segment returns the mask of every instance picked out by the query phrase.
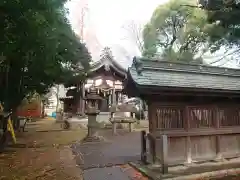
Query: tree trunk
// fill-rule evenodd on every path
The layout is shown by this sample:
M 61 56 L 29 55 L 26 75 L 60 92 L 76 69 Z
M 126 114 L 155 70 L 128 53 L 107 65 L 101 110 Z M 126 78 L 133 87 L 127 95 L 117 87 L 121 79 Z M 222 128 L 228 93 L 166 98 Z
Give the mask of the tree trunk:
M 13 98 L 8 98 L 11 100 L 9 101 L 5 101 L 4 104 L 4 112 L 10 112 L 8 113 L 12 112 L 11 117 L 14 129 L 19 129 L 20 127 L 20 121 L 18 119 L 17 112 L 18 108 L 22 101 L 24 97 L 24 96 L 21 97 L 20 95 L 18 98 L 14 98 L 14 100 L 13 102 Z
M 45 103 L 46 102 L 42 101 L 42 105 L 41 108 L 42 106 L 41 114 L 41 118 L 44 118 L 45 116 Z

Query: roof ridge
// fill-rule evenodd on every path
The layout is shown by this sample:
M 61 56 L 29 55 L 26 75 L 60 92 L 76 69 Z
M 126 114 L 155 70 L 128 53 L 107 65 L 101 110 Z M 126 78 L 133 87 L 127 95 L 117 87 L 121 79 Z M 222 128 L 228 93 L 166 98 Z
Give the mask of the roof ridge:
M 181 65 L 192 66 L 199 66 L 212 68 L 225 69 L 239 70 L 238 68 L 222 67 L 217 66 L 213 66 L 206 64 L 202 64 L 190 63 L 173 61 L 161 60 L 154 58 L 149 58 L 149 59 L 141 57 L 140 58 L 136 57 L 134 57 L 141 61 L 149 62 L 149 61 L 157 63 L 161 62 L 162 63 L 168 63 Z
M 208 73 L 204 74 L 196 73 L 193 74 L 185 72 L 179 72 L 175 71 L 175 73 L 171 73 L 170 71 L 166 70 L 158 71 L 154 69 L 148 70 L 145 71 L 147 72 L 141 73 L 137 72 L 137 69 L 133 67 L 128 68 L 128 73 L 129 83 L 133 83 L 138 86 L 136 87 L 138 88 L 147 87 L 145 88 L 158 87 L 160 91 L 163 88 L 167 88 L 169 91 L 169 88 L 181 88 L 185 89 L 190 88 L 209 91 L 210 90 L 215 90 L 219 92 L 240 92 L 240 84 L 239 77 L 233 76 L 222 75 L 212 76 L 214 75 Z
M 170 71 L 177 72 L 192 73 L 201 74 L 216 75 L 222 75 L 227 76 L 240 77 L 240 74 L 235 74 L 227 72 L 229 71 L 223 72 L 210 72 L 204 71 L 198 70 L 200 71 L 192 70 L 186 70 L 178 69 L 174 69 L 168 68 L 170 69 L 164 68 L 157 68 L 143 67 L 143 69 L 150 69 L 155 70 Z
M 160 70 L 170 71 L 181 72 L 191 73 L 206 74 L 218 75 L 233 76 L 240 76 L 240 69 L 228 68 L 212 66 L 200 64 L 191 64 L 175 62 L 163 61 L 161 61 L 153 59 L 149 59 L 149 60 L 142 58 L 138 58 L 134 57 L 132 67 L 135 67 L 139 74 L 140 73 L 145 69 Z

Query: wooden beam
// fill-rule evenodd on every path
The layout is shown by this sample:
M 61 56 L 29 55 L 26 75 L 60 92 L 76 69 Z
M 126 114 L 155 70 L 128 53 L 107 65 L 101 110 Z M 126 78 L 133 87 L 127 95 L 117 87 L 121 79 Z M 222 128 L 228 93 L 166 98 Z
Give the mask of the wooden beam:
M 180 96 L 188 95 L 193 96 L 191 95 L 198 96 L 202 96 L 209 97 L 207 96 L 224 97 L 240 97 L 240 91 L 221 90 L 205 89 L 188 88 L 170 87 L 163 87 L 145 86 L 136 86 L 136 89 L 138 89 L 140 93 L 140 94 L 151 95 L 160 95 L 169 96 L 173 95 Z
M 169 130 L 157 129 L 153 134 L 153 136 L 157 138 L 161 138 L 161 135 L 165 134 L 166 135 L 169 137 L 179 137 L 196 136 L 207 136 L 224 135 L 239 134 L 240 130 L 240 126 L 236 126 L 232 127 L 228 127 L 216 129 L 217 128 L 210 128 L 192 129 L 188 130 L 190 131 L 180 130 Z

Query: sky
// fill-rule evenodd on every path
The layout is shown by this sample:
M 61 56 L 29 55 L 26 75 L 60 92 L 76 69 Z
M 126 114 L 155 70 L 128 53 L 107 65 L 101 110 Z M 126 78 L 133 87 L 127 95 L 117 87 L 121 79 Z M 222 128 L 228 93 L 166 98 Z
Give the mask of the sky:
M 166 2 L 166 0 L 148 0 L 150 1 L 144 0 L 90 0 L 89 3 L 90 10 L 97 28 L 99 36 L 99 40 L 105 45 L 116 43 L 120 39 L 123 32 L 122 26 L 127 22 L 133 20 L 139 23 L 146 23 L 150 18 L 155 8 L 161 3 Z
M 72 0 L 66 5 L 70 12 L 69 17 L 70 21 L 75 31 L 79 33 L 79 23 L 81 20 L 81 7 L 85 6 L 86 12 L 84 25 L 89 36 L 91 36 L 90 40 L 87 38 L 91 47 L 89 47 L 90 50 L 95 51 L 93 56 L 94 60 L 97 60 L 102 50 L 97 50 L 107 46 L 111 47 L 114 56 L 117 61 L 124 66 L 128 66 L 131 62 L 124 54 L 125 50 L 132 57 L 139 54 L 135 45 L 131 40 L 127 38 L 129 35 L 127 31 L 124 27 L 131 21 L 133 21 L 138 24 L 144 25 L 149 21 L 153 12 L 157 6 L 164 3 L 169 0 Z
M 133 56 L 138 56 L 139 52 L 136 45 L 129 36 L 131 36 L 124 26 L 125 26 L 132 21 L 137 24 L 143 26 L 149 21 L 151 17 L 153 12 L 157 6 L 168 2 L 168 0 L 70 0 L 66 6 L 69 10 L 69 19 L 71 23 L 73 28 L 77 34 L 82 34 L 80 33 L 82 18 L 82 10 L 84 6 L 84 35 L 83 36 L 94 61 L 98 61 L 102 50 L 106 45 L 111 48 L 116 61 L 126 68 L 131 65 L 131 61 Z M 209 59 L 213 60 L 214 56 L 218 57 L 223 55 L 224 51 L 221 50 L 213 55 L 208 54 L 203 58 L 208 61 Z M 225 64 L 230 67 L 236 67 L 236 62 L 230 63 Z

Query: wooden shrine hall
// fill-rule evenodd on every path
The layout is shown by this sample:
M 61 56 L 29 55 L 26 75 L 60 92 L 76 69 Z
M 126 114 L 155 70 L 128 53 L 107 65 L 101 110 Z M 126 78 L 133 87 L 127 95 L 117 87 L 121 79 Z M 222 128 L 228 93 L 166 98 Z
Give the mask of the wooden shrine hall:
M 86 99 L 91 98 L 93 91 L 94 93 L 94 99 L 96 99 L 96 105 L 100 112 L 109 116 L 109 107 L 113 104 L 117 104 L 123 101 L 124 96 L 122 92 L 123 88 L 123 82 L 126 77 L 127 73 L 125 69 L 120 66 L 113 58 L 110 54 L 106 53 L 100 59 L 100 60 L 92 64 L 90 70 L 87 74 L 84 82 L 79 81 L 75 88 L 71 89 L 67 92 L 67 96 L 71 95 L 71 98 L 67 97 L 63 99 L 64 103 L 64 112 L 70 112 L 74 114 L 85 114 L 85 109 L 87 104 Z
M 173 165 L 176 164 L 190 163 L 200 161 L 239 157 L 240 155 L 240 70 L 192 64 L 186 64 L 140 58 L 134 58 L 132 66 L 128 70 L 125 85 L 125 89 L 129 96 L 135 96 L 140 97 L 146 101 L 148 105 L 149 135 L 153 140 L 150 141 L 150 151 L 152 156 L 158 160 L 166 162 Z M 164 134 L 167 139 L 166 144 L 161 140 Z M 163 151 L 167 149 L 167 154 Z M 156 146 L 152 146 L 153 142 Z

